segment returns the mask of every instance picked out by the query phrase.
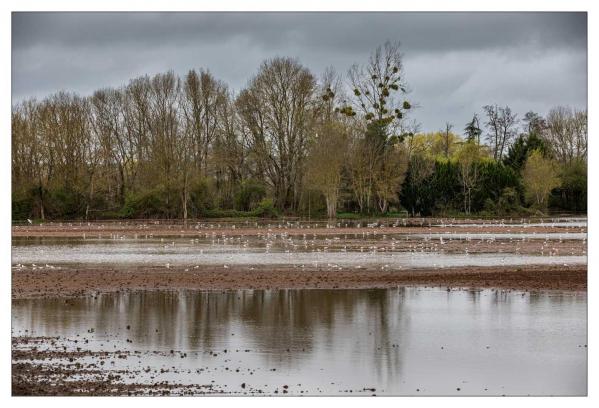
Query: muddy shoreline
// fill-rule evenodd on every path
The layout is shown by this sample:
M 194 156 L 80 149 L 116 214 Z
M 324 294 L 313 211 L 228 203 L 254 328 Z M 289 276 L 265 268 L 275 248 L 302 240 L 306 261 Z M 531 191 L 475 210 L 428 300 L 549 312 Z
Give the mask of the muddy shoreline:
M 178 350 L 162 351 L 117 350 L 109 351 L 93 351 L 82 349 L 71 349 L 78 340 L 74 339 L 55 337 L 12 336 L 12 351 L 11 391 L 13 396 L 205 396 L 226 395 L 231 396 L 296 395 L 322 395 L 323 391 L 319 389 L 311 389 L 301 384 L 286 383 L 283 378 L 279 385 L 274 384 L 268 385 L 255 382 L 253 374 L 260 371 L 259 367 L 245 369 L 249 374 L 236 382 L 220 384 L 210 379 L 210 371 L 215 371 L 214 367 L 200 366 L 193 371 L 175 366 L 162 367 L 140 366 L 115 368 L 114 361 L 131 361 L 164 357 L 179 359 L 198 358 L 198 354 L 208 354 L 215 357 L 247 353 L 251 350 L 208 350 L 196 352 Z M 338 390 L 337 394 L 349 393 L 357 395 L 374 395 L 377 390 L 371 387 Z M 192 375 L 197 378 L 197 383 L 183 383 L 163 379 L 170 374 L 175 375 Z M 140 377 L 146 377 L 145 381 Z
M 12 373 L 11 390 L 13 396 L 169 396 L 221 394 L 225 391 L 211 383 L 189 385 L 163 381 L 152 383 L 130 382 L 125 380 L 133 375 L 140 375 L 140 371 L 109 369 L 110 361 L 116 359 L 128 359 L 145 357 L 142 353 L 129 350 L 101 351 L 95 352 L 81 349 L 71 350 L 62 347 L 63 342 L 74 343 L 71 339 L 40 337 L 17 336 L 12 338 Z M 154 369 L 154 375 L 176 370 L 174 367 L 167 369 Z M 157 351 L 149 354 L 165 354 Z M 183 352 L 176 351 L 180 356 Z
M 587 265 L 539 265 L 446 268 L 442 269 L 383 270 L 374 267 L 357 270 L 333 270 L 312 267 L 300 268 L 292 266 L 264 267 L 243 266 L 232 268 L 207 266 L 191 269 L 180 267 L 169 268 L 140 266 L 134 267 L 115 266 L 109 268 L 84 265 L 51 270 L 12 270 L 12 299 L 51 297 L 93 296 L 98 293 L 145 290 L 176 290 L 181 289 L 204 290 L 267 289 L 335 289 L 390 288 L 401 286 L 432 286 L 454 288 L 493 288 L 527 290 L 560 290 L 585 291 L 587 286 Z
M 185 289 L 204 290 L 257 289 L 332 289 L 387 288 L 401 286 L 437 286 L 455 288 L 490 288 L 536 290 L 562 290 L 585 291 L 587 283 L 587 265 L 536 265 L 428 268 L 388 268 L 374 264 L 362 267 L 331 267 L 307 265 L 215 265 L 202 264 L 169 266 L 109 263 L 100 265 L 86 262 L 53 266 L 49 268 L 20 266 L 12 269 L 12 295 L 14 299 L 41 297 L 62 297 L 85 296 L 100 292 Z M 321 222 L 304 225 L 274 221 L 270 224 L 242 223 L 238 225 L 214 222 L 210 223 L 191 222 L 187 225 L 154 222 L 53 223 L 12 227 L 12 236 L 19 239 L 56 238 L 107 238 L 119 241 L 124 238 L 147 239 L 166 236 L 210 239 L 214 242 L 230 242 L 240 247 L 245 242 L 276 244 L 295 251 L 292 247 L 302 247 L 304 251 L 345 251 L 424 252 L 433 257 L 439 253 L 509 253 L 547 256 L 556 255 L 586 256 L 587 250 L 586 240 L 578 239 L 508 239 L 443 239 L 428 235 L 437 233 L 452 234 L 525 234 L 586 233 L 586 226 L 523 224 L 503 224 L 498 221 L 476 225 L 445 219 L 429 220 L 396 220 L 396 224 L 375 226 L 360 222 L 349 225 Z M 403 234 L 423 234 L 429 238 L 411 237 Z

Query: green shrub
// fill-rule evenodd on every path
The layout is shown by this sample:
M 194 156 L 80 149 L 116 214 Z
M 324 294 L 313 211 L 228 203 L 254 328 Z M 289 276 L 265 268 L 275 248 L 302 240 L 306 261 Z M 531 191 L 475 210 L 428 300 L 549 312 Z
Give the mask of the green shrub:
M 190 187 L 188 209 L 190 216 L 195 217 L 200 216 L 215 208 L 215 202 L 217 195 L 211 182 L 206 178 L 201 178 L 192 182 Z
M 249 212 L 240 211 L 232 209 L 209 209 L 203 211 L 200 215 L 200 217 L 211 218 L 244 218 L 254 216 Z
M 521 207 L 520 202 L 520 198 L 518 193 L 515 188 L 507 187 L 503 189 L 502 193 L 497 202 L 496 211 L 500 214 L 508 214 L 519 211 Z
M 257 217 L 266 218 L 275 218 L 279 216 L 279 212 L 275 207 L 272 199 L 265 198 L 261 200 L 256 209 L 251 212 Z
M 266 195 L 266 190 L 264 185 L 254 180 L 244 180 L 241 184 L 234 197 L 235 207 L 237 210 L 246 211 L 250 211 L 255 209 Z
M 126 198 L 125 203 L 120 212 L 120 216 L 124 218 L 163 218 L 167 216 L 169 212 L 169 208 L 165 199 L 166 195 L 162 189 L 156 189 L 137 193 L 129 193 Z
M 12 219 L 14 221 L 20 221 L 25 220 L 32 217 L 33 207 L 33 197 L 29 194 L 17 194 L 13 193 L 12 196 L 12 207 L 11 205 Z
M 48 218 L 63 219 L 74 219 L 80 217 L 84 214 L 86 206 L 86 202 L 84 194 L 69 188 L 59 188 L 54 190 L 50 190 L 46 196 L 45 203 L 46 214 Z
M 361 214 L 357 213 L 342 212 L 338 212 L 337 215 L 337 219 L 360 219 L 364 217 Z
M 553 190 L 549 200 L 550 207 L 558 208 L 562 210 L 578 212 L 583 212 L 587 210 L 587 164 L 583 161 L 574 161 L 563 168 L 560 175 L 561 181 L 561 185 L 557 188 Z
M 494 201 L 492 199 L 488 198 L 487 198 L 484 203 L 483 208 L 483 212 L 486 213 L 490 214 L 494 214 L 496 210 L 496 206 Z

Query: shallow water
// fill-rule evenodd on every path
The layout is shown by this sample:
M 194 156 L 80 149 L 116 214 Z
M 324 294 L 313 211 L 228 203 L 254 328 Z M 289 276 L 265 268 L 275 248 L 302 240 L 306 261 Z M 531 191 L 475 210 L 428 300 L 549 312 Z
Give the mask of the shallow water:
M 261 237 L 230 237 L 206 236 L 191 239 L 178 237 L 125 239 L 23 238 L 13 240 L 12 255 L 12 265 L 57 265 L 86 263 L 100 265 L 146 265 L 151 266 L 178 265 L 191 267 L 197 265 L 282 265 L 359 268 L 369 266 L 377 266 L 393 268 L 435 268 L 469 266 L 542 265 L 587 264 L 586 256 L 565 253 L 558 255 L 551 252 L 549 245 L 544 254 L 531 255 L 509 252 L 517 250 L 518 245 L 502 247 L 503 243 L 511 243 L 496 237 L 507 234 L 414 234 L 397 238 L 384 235 L 343 234 L 331 237 L 315 236 L 296 238 L 274 235 Z M 467 248 L 459 252 L 445 252 L 441 246 L 452 240 L 464 240 L 474 243 L 493 244 L 487 253 L 468 253 Z M 560 237 L 578 235 L 579 234 L 552 234 Z M 539 239 L 551 234 L 532 234 Z M 514 234 L 521 239 L 528 239 L 520 234 Z
M 290 394 L 331 395 L 354 393 L 401 395 L 585 395 L 587 387 L 586 293 L 529 293 L 486 290 L 448 292 L 443 289 L 400 288 L 383 290 L 305 290 L 201 292 L 186 291 L 107 294 L 70 300 L 58 299 L 13 300 L 13 335 L 58 336 L 80 340 L 77 346 L 94 350 L 141 350 L 140 356 L 114 360 L 106 369 L 175 368 L 150 380 L 142 371 L 134 377 L 136 381 L 168 381 L 203 384 L 212 382 L 226 392 L 281 392 L 286 384 Z M 163 355 L 153 355 L 151 351 L 165 351 Z M 182 359 L 179 352 L 188 353 Z
M 442 238 L 446 239 L 467 240 L 501 241 L 526 240 L 543 240 L 547 241 L 564 240 L 587 240 L 587 234 L 570 232 L 571 233 L 440 233 L 418 234 L 410 234 L 410 238 L 433 239 L 438 239 Z
M 228 247 L 210 248 L 203 250 L 183 245 L 163 246 L 124 244 L 117 246 L 109 245 L 60 246 L 23 246 L 13 250 L 12 264 L 64 264 L 75 263 L 135 265 L 180 265 L 184 266 L 205 265 L 292 265 L 361 267 L 379 265 L 395 268 L 433 268 L 468 266 L 526 265 L 559 265 L 586 264 L 587 256 L 551 256 L 525 255 L 505 253 L 459 254 L 434 253 L 432 257 L 430 252 L 378 252 L 374 251 L 358 252 L 326 252 L 322 251 L 308 252 L 276 252 L 249 250 L 240 250 Z
M 496 222 L 466 223 L 444 224 L 435 224 L 438 226 L 467 227 L 490 227 L 488 226 L 510 228 L 519 227 L 523 228 L 534 227 L 545 227 L 558 228 L 562 227 L 575 228 L 586 228 L 588 225 L 586 218 L 569 218 L 567 219 L 551 219 L 541 220 L 541 222 Z

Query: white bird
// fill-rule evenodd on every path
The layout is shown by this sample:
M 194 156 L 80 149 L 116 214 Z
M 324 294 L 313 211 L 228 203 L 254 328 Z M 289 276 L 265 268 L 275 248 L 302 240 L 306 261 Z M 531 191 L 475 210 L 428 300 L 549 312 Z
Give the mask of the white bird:
M 31 219 L 27 219 L 28 223 L 31 224 L 32 224 L 32 220 Z

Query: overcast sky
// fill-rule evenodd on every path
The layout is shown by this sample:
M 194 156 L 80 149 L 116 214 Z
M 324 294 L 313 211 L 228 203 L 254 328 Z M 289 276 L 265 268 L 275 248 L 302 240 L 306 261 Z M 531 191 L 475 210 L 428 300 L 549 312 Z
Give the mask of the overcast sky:
M 521 116 L 530 109 L 545 115 L 550 108 L 560 104 L 586 109 L 587 89 L 587 13 L 165 13 L 14 13 L 12 20 L 12 89 L 13 103 L 29 97 L 40 98 L 60 90 L 73 91 L 86 96 L 98 88 L 123 85 L 133 77 L 172 70 L 182 75 L 191 68 L 206 68 L 236 91 L 242 89 L 256 72 L 262 60 L 277 56 L 295 56 L 318 76 L 330 65 L 344 74 L 353 63 L 365 63 L 371 51 L 387 40 L 400 40 L 405 60 L 405 77 L 412 91 L 409 99 L 420 106 L 412 114 L 424 131 L 438 130 L 449 120 L 460 132 L 468 120 L 486 104 L 508 105 Z

